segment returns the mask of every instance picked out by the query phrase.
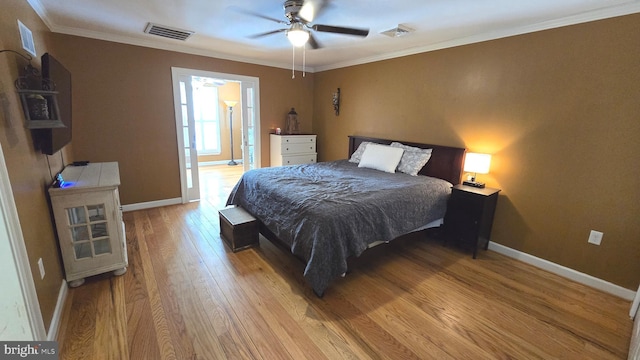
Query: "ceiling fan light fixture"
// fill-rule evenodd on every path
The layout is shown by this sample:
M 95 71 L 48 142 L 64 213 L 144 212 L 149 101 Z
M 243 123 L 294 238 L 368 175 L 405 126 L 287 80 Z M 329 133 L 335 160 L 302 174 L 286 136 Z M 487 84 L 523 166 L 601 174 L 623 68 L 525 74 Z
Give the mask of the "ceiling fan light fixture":
M 287 29 L 286 35 L 291 44 L 296 47 L 301 47 L 305 45 L 309 39 L 310 35 L 308 31 L 304 29 L 302 24 L 298 23 L 294 23 L 288 31 Z

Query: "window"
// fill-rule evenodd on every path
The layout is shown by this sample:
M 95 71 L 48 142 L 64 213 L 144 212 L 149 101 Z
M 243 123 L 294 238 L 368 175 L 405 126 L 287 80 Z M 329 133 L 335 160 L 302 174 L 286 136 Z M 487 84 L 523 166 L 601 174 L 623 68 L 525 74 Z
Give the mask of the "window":
M 192 80 L 195 129 L 196 145 L 199 154 L 204 155 L 217 155 L 221 153 L 220 138 L 220 121 L 218 91 L 216 86 L 210 78 L 193 77 Z

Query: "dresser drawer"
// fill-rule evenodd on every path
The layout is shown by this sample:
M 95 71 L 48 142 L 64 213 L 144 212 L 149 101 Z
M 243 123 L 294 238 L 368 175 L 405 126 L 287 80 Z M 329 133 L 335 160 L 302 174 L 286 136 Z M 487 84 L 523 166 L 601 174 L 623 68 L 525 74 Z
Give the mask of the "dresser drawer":
M 314 144 L 315 147 L 316 139 L 316 135 L 282 135 L 280 136 L 279 136 L 282 146 L 284 146 L 287 144 Z
M 305 143 L 293 143 L 289 144 L 283 144 L 281 148 L 281 155 L 296 154 L 303 154 L 316 153 L 316 148 L 315 143 L 311 144 Z
M 291 155 L 283 156 L 282 159 L 282 165 L 292 165 L 311 164 L 316 163 L 317 159 L 317 154 L 313 153 L 315 154 L 295 155 Z

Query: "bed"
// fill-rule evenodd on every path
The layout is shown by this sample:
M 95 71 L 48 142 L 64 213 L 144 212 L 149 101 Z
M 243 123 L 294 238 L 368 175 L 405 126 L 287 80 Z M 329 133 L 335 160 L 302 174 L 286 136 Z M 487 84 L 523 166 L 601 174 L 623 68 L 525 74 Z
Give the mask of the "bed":
M 374 169 L 363 167 L 346 159 L 312 164 L 257 169 L 246 172 L 234 187 L 227 201 L 227 205 L 241 206 L 258 220 L 261 235 L 290 251 L 305 263 L 304 277 L 317 296 L 322 296 L 333 280 L 347 272 L 347 258 L 360 256 L 363 252 L 374 245 L 391 241 L 399 236 L 441 224 L 452 185 L 459 184 L 465 149 L 436 145 L 402 142 L 406 146 L 423 149 L 432 149 L 430 158 L 415 177 L 404 173 L 389 173 Z M 349 136 L 349 160 L 362 143 L 390 145 L 392 140 L 355 136 Z

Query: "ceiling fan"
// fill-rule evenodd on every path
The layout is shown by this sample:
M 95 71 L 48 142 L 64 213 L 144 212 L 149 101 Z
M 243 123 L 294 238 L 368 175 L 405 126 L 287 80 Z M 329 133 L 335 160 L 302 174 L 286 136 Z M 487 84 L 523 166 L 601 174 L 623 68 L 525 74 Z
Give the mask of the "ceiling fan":
M 300 47 L 308 43 L 312 49 L 317 49 L 321 47 L 310 31 L 314 31 L 366 37 L 369 33 L 369 29 L 363 29 L 326 25 L 312 24 L 314 18 L 319 14 L 327 7 L 329 0 L 288 0 L 283 3 L 286 20 L 279 20 L 262 14 L 240 9 L 239 10 L 250 15 L 276 22 L 288 26 L 287 28 L 278 29 L 250 36 L 250 38 L 258 38 L 270 35 L 284 32 L 293 46 Z

